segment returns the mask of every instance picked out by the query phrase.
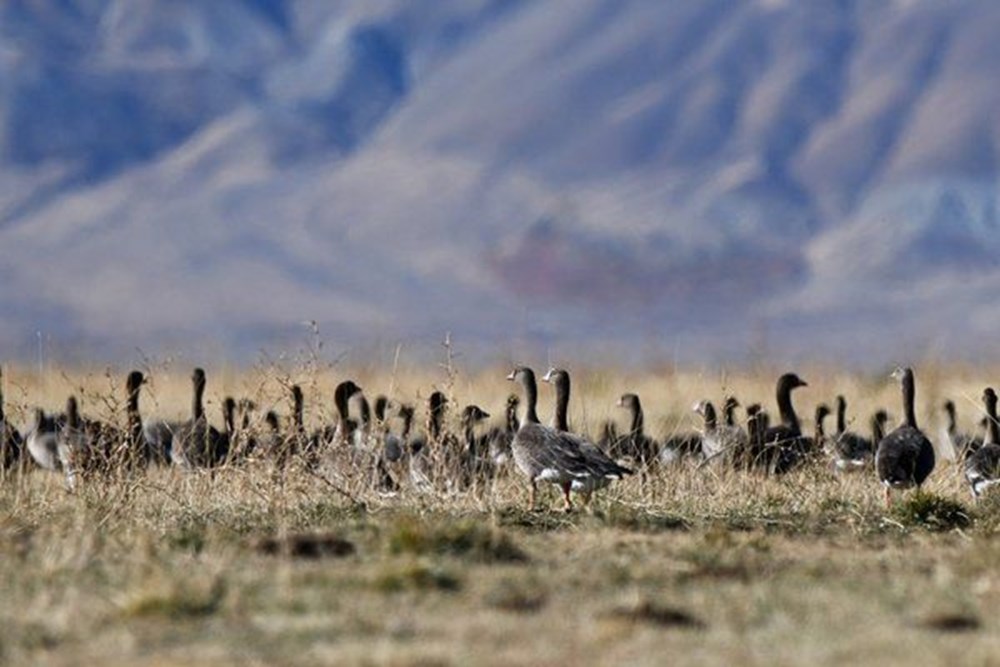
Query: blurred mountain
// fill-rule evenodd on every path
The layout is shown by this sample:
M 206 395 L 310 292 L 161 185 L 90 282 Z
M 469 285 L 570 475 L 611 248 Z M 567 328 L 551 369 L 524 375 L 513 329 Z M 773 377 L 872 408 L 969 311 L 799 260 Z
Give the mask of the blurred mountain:
M 914 354 L 975 355 L 1000 323 L 997 149 L 1000 105 L 1000 5 L 990 0 L 820 0 L 808 3 L 775 0 L 401 0 L 6 0 L 0 10 L 0 340 L 15 355 L 30 355 L 38 333 L 99 349 L 210 342 L 240 355 L 301 337 L 306 319 L 339 342 L 434 339 L 447 331 L 483 345 L 527 340 L 629 348 L 652 341 L 683 354 L 741 357 L 763 345 L 780 354 L 879 359 Z

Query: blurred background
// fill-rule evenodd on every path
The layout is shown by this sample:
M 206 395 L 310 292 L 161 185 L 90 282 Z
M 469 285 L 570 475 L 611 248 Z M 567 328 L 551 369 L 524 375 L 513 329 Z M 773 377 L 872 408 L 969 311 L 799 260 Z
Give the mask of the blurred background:
M 1000 138 L 1000 4 L 991 0 L 354 0 L 4 0 L 0 5 L 0 343 L 3 358 L 118 359 L 142 353 L 216 354 L 236 363 L 298 347 L 320 336 L 332 355 L 401 344 L 436 355 L 446 331 L 469 357 L 493 361 L 531 354 L 600 354 L 637 363 L 808 359 L 867 365 L 929 357 L 948 360 L 1000 357 L 1000 254 L 997 145 Z

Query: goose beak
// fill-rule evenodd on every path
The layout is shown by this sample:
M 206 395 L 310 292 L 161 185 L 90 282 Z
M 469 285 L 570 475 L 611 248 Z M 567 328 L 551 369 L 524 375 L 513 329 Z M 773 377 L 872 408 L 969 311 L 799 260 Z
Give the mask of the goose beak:
M 693 412 L 699 413 L 702 411 L 703 407 L 703 402 L 699 401 L 699 402 L 694 403 L 691 408 Z
M 513 381 L 515 380 L 517 371 L 515 370 L 514 370 L 505 378 L 509 381 Z
M 547 372 L 546 375 L 541 378 L 543 382 L 549 383 L 552 381 L 552 377 L 555 370 L 554 368 L 550 368 Z
M 616 402 L 616 406 L 619 407 L 624 407 L 624 403 L 621 397 Z
M 484 411 L 482 411 L 481 414 L 481 419 L 487 419 L 491 417 L 490 413 L 488 413 Z

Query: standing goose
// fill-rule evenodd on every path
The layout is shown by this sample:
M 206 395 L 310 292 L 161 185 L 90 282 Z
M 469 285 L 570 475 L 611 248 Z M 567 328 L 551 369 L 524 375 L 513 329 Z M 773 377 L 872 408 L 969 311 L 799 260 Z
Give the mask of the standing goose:
M 60 425 L 56 417 L 47 414 L 40 408 L 35 408 L 33 423 L 26 437 L 26 448 L 31 457 L 39 467 L 51 471 L 58 471 L 62 468 L 58 451 L 58 445 Z
M 554 386 L 556 391 L 555 404 L 551 425 L 556 431 L 571 433 L 568 423 L 568 406 L 571 388 L 570 376 L 567 370 L 555 367 L 551 367 L 543 378 L 543 381 Z M 609 483 L 608 479 L 592 480 L 585 483 L 581 481 L 574 481 L 572 490 L 588 494 L 597 488 L 601 488 Z M 592 448 L 597 455 L 608 458 L 614 458 L 607 455 L 604 450 L 581 435 L 581 449 L 585 452 Z M 595 484 L 599 486 L 591 486 Z
M 970 485 L 973 496 L 977 500 L 986 490 L 1000 482 L 1000 427 L 997 414 L 997 395 L 992 388 L 985 388 L 983 399 L 987 414 L 987 429 L 985 442 L 981 447 L 969 455 L 965 462 L 965 476 Z
M 520 382 L 525 396 L 526 416 L 512 442 L 512 454 L 517 468 L 528 478 L 530 485 L 530 509 L 535 509 L 538 482 L 556 483 L 562 490 L 566 511 L 573 509 L 570 494 L 574 485 L 587 492 L 605 485 L 614 479 L 620 479 L 633 471 L 619 465 L 602 453 L 597 446 L 573 434 L 540 425 L 536 419 L 537 387 L 534 372 L 526 367 L 519 367 L 508 376 L 508 380 Z
M 337 449 L 348 445 L 358 424 L 349 418 L 349 404 L 351 397 L 362 390 L 351 380 L 346 380 L 339 383 L 334 390 L 334 402 L 336 422 L 325 426 L 313 432 L 309 440 L 309 445 L 306 458 L 309 465 L 316 465 L 323 456 L 322 450 L 331 446 Z
M 766 429 L 763 435 L 763 450 L 757 458 L 773 473 L 784 473 L 795 467 L 811 449 L 810 439 L 802 436 L 800 423 L 791 399 L 791 393 L 796 388 L 808 386 L 806 382 L 793 373 L 786 373 L 779 378 L 776 388 L 776 397 L 781 423 Z
M 876 469 L 880 480 L 884 486 L 886 506 L 891 504 L 891 489 L 907 489 L 915 486 L 919 488 L 931 473 L 935 464 L 935 453 L 931 443 L 917 425 L 914 408 L 915 394 L 915 385 L 913 371 L 909 368 L 897 368 L 891 376 L 901 383 L 903 408 L 905 417 L 902 424 L 883 438 L 878 445 L 875 459 Z
M 970 454 L 978 449 L 983 443 L 983 439 L 958 431 L 956 408 L 954 402 L 949 399 L 943 404 L 947 419 L 946 435 L 949 443 L 952 447 L 956 461 L 964 462 Z
M 842 471 L 848 471 L 860 469 L 868 465 L 872 458 L 875 446 L 881 438 L 870 440 L 862 435 L 846 430 L 846 399 L 841 394 L 836 397 L 836 417 L 837 428 L 835 436 L 830 440 L 835 469 Z
M 140 371 L 132 370 L 126 378 L 126 428 L 124 450 L 122 458 L 126 467 L 132 468 L 146 465 L 150 457 L 150 451 L 145 439 L 139 405 L 139 397 L 141 388 L 145 381 L 144 375 Z
M 519 427 L 519 422 L 517 412 L 520 402 L 516 394 L 510 394 L 506 402 L 504 425 L 492 428 L 488 434 L 489 454 L 495 468 L 503 465 L 509 460 L 511 442 Z
M 817 451 L 821 451 L 826 449 L 830 440 L 826 434 L 824 420 L 832 413 L 829 407 L 826 403 L 821 403 L 816 407 L 814 419 L 814 425 L 813 448 Z
M 2 369 L 0 369 L 0 469 L 9 470 L 20 463 L 23 459 L 22 449 L 23 445 L 22 436 L 12 424 L 8 421 L 4 410 Z
M 743 456 L 749 445 L 748 433 L 735 424 L 728 424 L 718 425 L 716 411 L 711 401 L 704 400 L 694 405 L 694 412 L 702 416 L 704 423 L 701 441 L 702 452 L 705 458 L 704 463 L 720 460 L 737 461 Z M 728 411 L 731 417 L 733 407 L 729 407 Z
M 77 400 L 73 395 L 67 399 L 66 420 L 58 434 L 57 447 L 59 461 L 66 477 L 66 485 L 69 490 L 75 490 L 77 477 L 79 473 L 90 471 L 99 465 L 89 435 L 85 426 L 79 415 Z
M 170 454 L 172 462 L 181 468 L 212 467 L 224 461 L 227 454 L 224 435 L 209 424 L 204 411 L 203 397 L 206 385 L 206 377 L 203 369 L 195 368 L 192 375 L 192 403 L 190 420 L 180 425 L 174 433 Z
M 735 410 L 740 405 L 737 399 L 734 396 L 730 395 L 725 397 L 723 406 L 724 424 L 729 427 L 737 427 L 735 416 Z
M 634 393 L 625 393 L 618 399 L 617 406 L 626 409 L 630 415 L 630 427 L 629 432 L 624 438 L 620 447 L 622 454 L 637 462 L 644 471 L 657 460 L 659 453 L 659 446 L 656 440 L 645 434 L 644 427 L 644 414 L 639 396 Z
M 558 431 L 569 432 L 568 417 L 568 406 L 571 388 L 570 378 L 567 371 L 553 367 L 543 376 L 542 381 L 554 385 L 556 394 L 554 411 L 550 426 Z
M 468 405 L 462 410 L 461 423 L 463 435 L 462 476 L 461 482 L 463 486 L 470 486 L 476 483 L 483 483 L 493 476 L 493 465 L 488 450 L 489 442 L 487 434 L 478 435 L 476 429 L 491 416 L 477 405 Z

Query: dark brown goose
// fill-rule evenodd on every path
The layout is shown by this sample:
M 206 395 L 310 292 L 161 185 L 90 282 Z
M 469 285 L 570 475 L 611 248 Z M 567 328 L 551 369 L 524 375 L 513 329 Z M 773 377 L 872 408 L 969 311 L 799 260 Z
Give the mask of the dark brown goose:
M 145 466 L 149 462 L 151 455 L 150 449 L 145 440 L 139 402 L 141 388 L 145 381 L 144 375 L 140 371 L 132 370 L 126 378 L 126 425 L 124 461 L 125 466 L 130 467 Z
M 738 427 L 735 416 L 735 410 L 740 405 L 738 400 L 733 396 L 730 395 L 725 397 L 723 406 L 724 424 L 729 427 Z
M 1000 483 L 1000 425 L 997 414 L 997 395 L 992 388 L 986 388 L 983 395 L 983 400 L 987 415 L 987 428 L 985 441 L 983 445 L 969 455 L 964 464 L 965 476 L 970 485 L 973 496 L 976 500 L 991 487 Z
M 502 466 L 510 459 L 510 445 L 519 427 L 519 422 L 517 413 L 520 401 L 515 394 L 510 394 L 506 401 L 504 421 L 502 426 L 495 427 L 489 431 L 487 438 L 489 445 L 489 455 L 495 468 Z
M 831 441 L 834 467 L 840 471 L 848 472 L 861 469 L 869 465 L 873 458 L 875 446 L 882 436 L 880 431 L 877 440 L 865 438 L 861 435 L 846 429 L 846 399 L 841 395 L 837 395 L 836 402 L 837 430 Z M 885 415 L 884 411 L 880 411 L 882 415 Z
M 535 509 L 538 482 L 555 483 L 562 489 L 566 511 L 573 509 L 569 493 L 575 488 L 588 495 L 594 490 L 604 486 L 614 479 L 620 479 L 633 471 L 619 465 L 604 454 L 596 445 L 570 433 L 538 424 L 536 412 L 537 398 L 537 387 L 534 372 L 526 367 L 519 367 L 508 376 L 508 380 L 520 382 L 525 396 L 526 416 L 512 442 L 512 453 L 516 466 L 528 479 L 530 486 L 530 508 Z
M 204 410 L 203 398 L 206 385 L 206 377 L 203 369 L 195 368 L 192 375 L 192 403 L 190 420 L 181 424 L 174 433 L 170 455 L 174 465 L 188 469 L 199 467 L 213 467 L 223 462 L 227 457 L 226 441 L 222 434 L 208 423 Z
M 479 434 L 478 429 L 485 420 L 491 416 L 477 405 L 468 405 L 463 410 L 461 416 L 461 423 L 463 438 L 463 448 L 461 464 L 461 483 L 464 488 L 487 482 L 493 476 L 494 466 L 489 454 L 489 445 L 488 434 Z
M 915 380 L 911 368 L 897 368 L 891 375 L 901 383 L 904 420 L 902 424 L 883 438 L 878 445 L 875 458 L 876 470 L 885 490 L 885 498 L 887 506 L 891 503 L 891 490 L 896 489 L 919 488 L 934 469 L 935 463 L 934 447 L 917 425 L 914 406 L 915 398 Z
M 654 439 L 646 435 L 644 425 L 644 413 L 639 396 L 634 393 L 625 393 L 618 399 L 617 406 L 628 411 L 630 418 L 629 432 L 621 439 L 618 445 L 618 452 L 614 453 L 609 452 L 615 458 L 622 456 L 630 459 L 640 465 L 644 471 L 657 461 L 659 456 L 659 443 Z
M 324 455 L 329 453 L 330 448 L 337 449 L 345 447 L 352 442 L 353 433 L 357 426 L 356 422 L 350 419 L 349 405 L 351 398 L 362 390 L 351 380 L 344 380 L 335 387 L 334 394 L 335 422 L 314 431 L 309 438 L 304 458 L 305 462 L 311 467 L 317 465 Z
M 755 457 L 758 463 L 764 465 L 770 472 L 778 474 L 786 472 L 797 466 L 805 457 L 811 448 L 811 439 L 802 436 L 800 423 L 792 402 L 791 396 L 793 389 L 808 386 L 806 382 L 793 373 L 786 373 L 779 378 L 776 388 L 776 397 L 781 423 L 766 429 L 763 435 L 763 450 Z
M 946 434 L 949 443 L 952 447 L 956 461 L 964 462 L 969 455 L 980 447 L 983 443 L 983 439 L 966 433 L 960 432 L 957 423 L 957 418 L 956 407 L 953 401 L 949 399 L 945 401 L 943 406 L 946 414 L 947 421 Z
M 11 469 L 20 464 L 23 459 L 22 451 L 24 444 L 21 435 L 15 427 L 8 421 L 4 408 L 2 368 L 0 371 L 0 468 L 5 471 Z
M 829 439 L 826 434 L 824 421 L 831 413 L 830 407 L 823 402 L 816 407 L 814 418 L 814 425 L 813 448 L 817 451 L 825 449 L 829 446 Z

